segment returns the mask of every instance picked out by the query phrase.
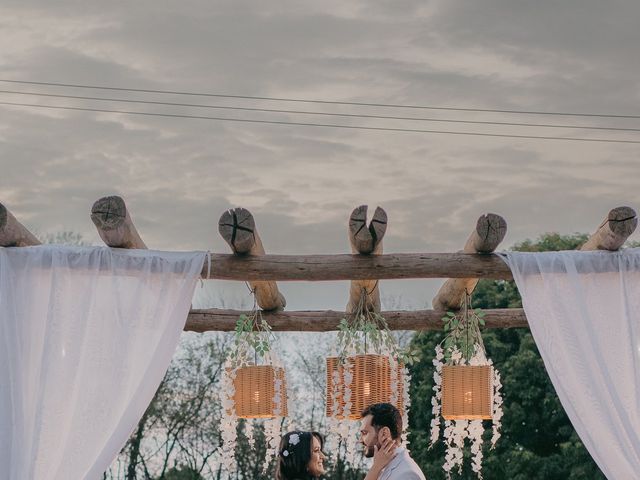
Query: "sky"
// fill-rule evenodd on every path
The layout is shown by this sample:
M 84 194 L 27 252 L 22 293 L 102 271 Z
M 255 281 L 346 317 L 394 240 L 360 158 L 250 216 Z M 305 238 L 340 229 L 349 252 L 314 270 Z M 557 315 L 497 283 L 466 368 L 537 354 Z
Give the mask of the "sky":
M 0 105 L 0 199 L 29 230 L 42 234 L 71 230 L 96 246 L 101 243 L 88 214 L 95 199 L 116 193 L 125 199 L 142 238 L 152 249 L 229 251 L 217 232 L 218 219 L 225 209 L 242 205 L 253 213 L 267 252 L 282 254 L 348 253 L 347 220 L 357 205 L 382 206 L 390 216 L 384 252 L 452 252 L 461 248 L 479 216 L 490 211 L 506 218 L 509 230 L 501 248 L 546 232 L 593 232 L 611 208 L 623 205 L 640 208 L 638 144 L 489 137 L 200 120 Z M 639 3 L 632 1 L 437 1 L 175 1 L 163 0 L 124 2 L 3 0 L 0 4 L 0 79 L 242 96 L 477 109 L 627 115 L 640 116 Z M 110 91 L 0 82 L 0 102 L 5 102 L 289 122 L 520 135 L 640 140 L 638 132 L 472 124 L 291 114 L 106 102 L 4 93 L 11 91 L 238 107 L 476 121 L 556 124 L 640 129 L 640 118 L 537 115 L 344 105 Z M 281 284 L 290 309 L 343 309 L 348 299 L 348 282 Z M 386 307 L 427 308 L 441 280 L 385 281 L 380 285 Z M 204 296 L 231 304 L 247 302 L 245 285 L 212 281 Z

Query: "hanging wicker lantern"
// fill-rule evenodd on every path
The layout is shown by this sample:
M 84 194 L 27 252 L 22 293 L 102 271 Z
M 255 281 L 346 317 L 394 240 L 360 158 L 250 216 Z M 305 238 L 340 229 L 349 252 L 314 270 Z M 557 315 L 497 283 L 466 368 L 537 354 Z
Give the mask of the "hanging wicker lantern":
M 349 419 L 359 419 L 362 411 L 367 407 L 375 403 L 390 402 L 392 398 L 391 385 L 391 370 L 389 358 L 383 355 L 371 354 L 348 356 L 346 360 L 352 369 L 353 379 L 350 386 L 351 394 L 351 405 Z M 342 413 L 345 406 L 344 394 L 347 387 L 344 378 L 344 367 L 340 362 L 338 357 L 326 357 L 327 377 L 326 414 L 329 417 L 333 416 L 334 393 L 337 389 L 337 400 L 339 407 L 336 411 L 340 412 L 337 418 L 343 419 Z M 402 413 L 404 408 L 402 389 L 404 378 L 401 364 L 397 364 L 397 381 L 396 406 Z M 337 370 L 339 381 L 337 387 L 334 383 L 334 374 Z
M 278 416 L 287 416 L 287 395 L 285 373 L 283 368 L 266 365 L 252 365 L 243 367 L 237 369 L 234 381 L 234 399 L 236 414 L 239 418 L 272 418 Z M 279 405 L 274 400 L 277 391 L 280 395 L 279 412 L 275 411 Z M 279 379 L 278 386 L 275 381 Z
M 483 420 L 492 418 L 493 392 L 492 380 L 493 376 L 493 367 L 488 365 L 477 366 L 461 365 L 444 365 L 442 372 L 442 416 L 447 420 Z

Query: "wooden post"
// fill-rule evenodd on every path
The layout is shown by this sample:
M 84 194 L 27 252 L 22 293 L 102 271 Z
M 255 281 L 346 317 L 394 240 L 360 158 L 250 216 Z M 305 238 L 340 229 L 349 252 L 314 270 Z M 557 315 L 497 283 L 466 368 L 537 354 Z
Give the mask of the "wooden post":
M 612 209 L 598 228 L 579 249 L 584 251 L 597 250 L 605 250 L 614 251 L 619 249 L 636 228 L 638 223 L 638 219 L 635 210 L 629 207 L 623 206 Z
M 234 253 L 238 255 L 265 256 L 265 250 L 256 228 L 254 219 L 251 213 L 243 208 L 236 208 L 225 211 L 219 219 L 219 232 L 222 237 L 229 245 Z M 275 281 L 249 281 L 250 287 L 254 294 L 258 306 L 265 311 L 284 309 L 287 301 L 279 290 Z
M 135 226 L 132 221 L 123 199 L 118 196 L 109 196 L 98 199 L 94 204 L 91 210 L 91 218 L 97 229 L 100 236 L 107 246 L 116 248 L 139 249 L 146 249 L 147 247 L 139 235 Z
M 503 217 L 490 213 L 485 215 L 480 216 L 474 229 L 468 239 L 462 251 L 465 253 L 483 253 L 485 254 L 493 252 L 504 238 L 507 228 L 506 222 Z M 435 310 L 459 310 L 466 292 L 471 293 L 475 288 L 478 282 L 479 278 L 448 278 L 433 299 L 432 303 Z
M 352 253 L 366 255 L 380 255 L 384 252 L 382 242 L 387 226 L 387 214 L 381 207 L 377 207 L 369 225 L 366 225 L 368 205 L 361 205 L 353 210 L 349 222 L 349 237 Z M 346 309 L 347 314 L 355 313 L 360 309 L 379 312 L 381 307 L 378 279 L 368 279 L 366 280 L 352 280 L 350 284 L 349 300 Z
M 5 247 L 18 247 L 40 245 L 41 243 L 27 228 L 22 225 L 2 203 L 0 203 L 0 246 Z

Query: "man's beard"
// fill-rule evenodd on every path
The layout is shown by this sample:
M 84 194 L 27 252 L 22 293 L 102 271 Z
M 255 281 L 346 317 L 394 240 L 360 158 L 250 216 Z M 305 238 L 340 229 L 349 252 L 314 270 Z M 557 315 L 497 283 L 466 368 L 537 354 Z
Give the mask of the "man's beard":
M 374 445 L 378 443 L 377 437 L 373 445 L 364 445 L 364 451 L 363 453 L 366 458 L 373 458 L 375 453 L 374 446 Z M 378 448 L 380 448 L 380 445 L 378 445 Z

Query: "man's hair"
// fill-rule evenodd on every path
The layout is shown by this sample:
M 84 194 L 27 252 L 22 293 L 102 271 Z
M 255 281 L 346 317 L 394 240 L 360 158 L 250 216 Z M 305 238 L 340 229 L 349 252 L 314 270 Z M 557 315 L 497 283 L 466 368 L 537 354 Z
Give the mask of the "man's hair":
M 388 427 L 390 431 L 392 439 L 395 440 L 399 438 L 402 431 L 402 417 L 398 409 L 393 405 L 389 403 L 379 403 L 368 406 L 361 414 L 361 419 L 371 414 L 372 418 L 371 424 L 377 432 L 381 427 Z

